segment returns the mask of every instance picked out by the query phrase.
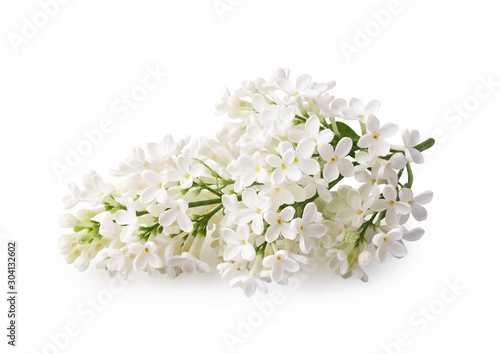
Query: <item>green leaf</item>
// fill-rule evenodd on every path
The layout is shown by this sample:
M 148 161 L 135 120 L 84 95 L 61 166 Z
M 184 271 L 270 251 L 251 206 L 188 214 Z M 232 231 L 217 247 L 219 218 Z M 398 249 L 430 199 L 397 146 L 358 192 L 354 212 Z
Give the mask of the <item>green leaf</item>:
M 433 138 L 429 138 L 423 142 L 413 147 L 416 149 L 420 151 L 421 152 L 426 150 L 430 148 L 435 144 L 435 140 Z
M 353 146 L 356 146 L 357 143 L 360 138 L 360 137 L 351 127 L 346 124 L 342 122 L 337 122 L 336 124 L 339 131 L 342 137 L 348 137 L 352 139 L 353 141 Z

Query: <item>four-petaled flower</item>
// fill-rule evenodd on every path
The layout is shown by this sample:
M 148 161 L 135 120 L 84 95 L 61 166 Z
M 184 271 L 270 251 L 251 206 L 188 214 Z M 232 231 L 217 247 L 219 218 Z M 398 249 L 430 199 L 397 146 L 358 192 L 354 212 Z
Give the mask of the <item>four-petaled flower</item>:
M 221 235 L 223 239 L 227 244 L 227 246 L 224 251 L 223 256 L 225 261 L 237 259 L 241 257 L 244 260 L 249 261 L 253 260 L 256 254 L 255 250 L 252 244 L 249 240 L 250 234 L 248 225 L 239 225 L 235 231 L 229 228 L 225 228 L 221 230 Z
M 334 150 L 331 144 L 320 144 L 318 147 L 318 151 L 321 157 L 326 163 L 324 167 L 323 174 L 324 179 L 328 182 L 332 182 L 338 178 L 340 174 L 345 177 L 349 177 L 354 175 L 354 167 L 351 161 L 345 158 L 350 153 L 352 146 L 352 140 L 346 137 L 341 139 Z
M 139 220 L 136 214 L 135 201 L 131 198 L 127 198 L 126 204 L 127 210 L 120 210 L 116 212 L 115 219 L 118 224 L 122 225 L 126 225 L 121 231 L 120 236 L 120 240 L 125 243 L 128 243 L 132 238 L 133 232 L 139 228 Z
M 128 248 L 131 253 L 135 254 L 133 265 L 135 270 L 141 270 L 145 269 L 148 265 L 153 268 L 159 268 L 162 266 L 162 262 L 158 254 L 156 254 L 157 244 L 151 241 L 149 241 L 144 244 L 140 243 L 133 243 L 129 244 Z
M 292 272 L 296 272 L 300 270 L 300 267 L 298 263 L 290 257 L 288 251 L 282 250 L 278 250 L 275 254 L 268 256 L 264 258 L 262 264 L 266 267 L 271 268 L 271 273 L 270 273 L 272 281 L 279 283 L 285 276 L 285 271 Z
M 245 189 L 242 194 L 242 200 L 246 208 L 239 210 L 235 215 L 234 222 L 239 225 L 246 224 L 252 221 L 251 226 L 253 232 L 258 235 L 262 234 L 264 228 L 263 217 L 264 213 L 268 211 L 271 207 L 271 201 L 269 198 L 256 193 L 254 189 Z
M 390 145 L 385 139 L 389 138 L 395 135 L 398 129 L 397 125 L 390 123 L 380 126 L 380 121 L 373 115 L 369 115 L 367 122 L 367 126 L 368 133 L 362 136 L 358 141 L 357 145 L 362 148 L 373 148 L 378 156 L 383 156 L 387 155 L 390 151 Z
M 405 215 L 411 212 L 411 208 L 410 204 L 397 200 L 397 192 L 395 187 L 391 185 L 386 185 L 383 190 L 384 199 L 379 199 L 375 201 L 371 207 L 372 210 L 379 211 L 386 211 L 386 221 L 387 225 L 393 228 L 397 226 L 399 222 L 399 215 Z
M 324 224 L 314 222 L 316 218 L 317 214 L 317 206 L 313 203 L 308 203 L 304 209 L 302 216 L 302 218 L 295 218 L 292 222 L 293 231 L 299 234 L 300 240 L 299 246 L 301 251 L 306 254 L 310 252 L 311 248 L 311 238 L 321 238 L 327 232 L 327 228 Z
M 188 208 L 188 203 L 184 200 L 180 199 L 176 201 L 169 200 L 163 205 L 168 209 L 159 215 L 159 220 L 160 225 L 164 226 L 168 226 L 172 225 L 174 221 L 176 221 L 180 229 L 186 232 L 191 232 L 193 229 L 193 222 L 186 213 Z
M 296 210 L 290 206 L 285 208 L 279 213 L 272 211 L 267 212 L 264 216 L 264 218 L 269 225 L 265 235 L 265 240 L 268 242 L 273 242 L 278 238 L 280 234 L 284 237 L 291 240 L 295 239 L 296 235 L 289 223 L 292 219 Z
M 383 262 L 387 257 L 389 253 L 398 258 L 404 257 L 406 255 L 407 251 L 403 243 L 402 242 L 403 234 L 402 230 L 398 229 L 393 229 L 386 234 L 384 233 L 379 233 L 374 236 L 372 241 L 375 246 L 377 246 L 376 254 L 376 258 L 379 262 Z

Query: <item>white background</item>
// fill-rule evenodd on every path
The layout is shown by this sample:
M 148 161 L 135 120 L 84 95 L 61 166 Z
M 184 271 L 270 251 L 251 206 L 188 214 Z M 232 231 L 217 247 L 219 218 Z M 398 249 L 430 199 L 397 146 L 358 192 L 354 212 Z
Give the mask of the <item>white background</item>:
M 402 1 L 383 27 L 373 24 L 374 12 L 394 10 L 389 1 L 306 1 L 274 0 L 230 1 L 232 9 L 219 16 L 211 0 L 178 1 L 72 1 L 60 6 L 36 33 L 15 46 L 12 41 L 22 35 L 25 17 L 31 22 L 42 10 L 38 1 L 19 0 L 0 4 L 1 41 L 0 54 L 1 234 L 19 240 L 19 342 L 15 352 L 29 353 L 150 352 L 229 352 L 223 333 L 235 334 L 240 320 L 256 314 L 256 303 L 270 298 L 261 294 L 248 300 L 239 289 L 231 289 L 215 272 L 191 278 L 181 277 L 173 281 L 139 275 L 97 311 L 89 310 L 88 299 L 105 294 L 111 282 L 105 273 L 94 269 L 81 273 L 65 263 L 57 247 L 58 236 L 64 232 L 57 224 L 68 181 L 77 180 L 90 168 L 109 178 L 109 171 L 135 147 L 161 139 L 164 134 L 213 136 L 224 118 L 213 115 L 224 85 L 235 90 L 241 81 L 261 77 L 269 78 L 276 66 L 290 67 L 293 77 L 309 72 L 316 81 L 337 80 L 336 96 L 381 100 L 380 120 L 420 130 L 423 137 L 435 135 L 440 138 L 424 165 L 416 167 L 414 188 L 418 193 L 430 188 L 435 194 L 421 241 L 408 245 L 409 255 L 401 260 L 393 259 L 369 269 L 370 283 L 339 279 L 320 268 L 295 289 L 276 288 L 282 300 L 241 344 L 234 346 L 235 353 L 325 351 L 344 353 L 384 353 L 383 345 L 397 340 L 400 332 L 407 332 L 402 353 L 491 353 L 499 351 L 497 323 L 500 314 L 498 278 L 498 194 L 497 137 L 500 87 L 479 88 L 480 99 L 473 97 L 482 80 L 500 81 L 499 14 L 492 1 Z M 85 138 L 84 131 L 95 129 L 103 119 L 112 119 L 114 128 L 73 170 L 59 179 L 53 170 L 53 162 L 64 163 L 68 147 L 73 148 Z M 122 120 L 110 106 L 141 83 L 150 67 L 170 72 L 168 77 Z M 342 43 L 353 45 L 355 36 L 368 30 L 370 36 L 361 50 L 348 58 L 342 51 Z M 78 334 L 63 342 L 61 349 L 54 350 L 51 337 L 69 325 L 76 326 Z M 451 296 L 445 283 L 457 281 L 465 290 L 442 307 L 441 293 Z M 431 306 L 437 314 L 425 327 L 417 310 Z M 3 247 L 0 262 L 1 283 L 5 283 L 5 251 Z M 464 103 L 470 108 L 461 117 L 449 111 Z M 0 324 L 5 329 L 8 320 L 1 300 Z M 3 328 L 0 353 L 7 348 Z M 421 326 L 409 321 L 419 318 Z

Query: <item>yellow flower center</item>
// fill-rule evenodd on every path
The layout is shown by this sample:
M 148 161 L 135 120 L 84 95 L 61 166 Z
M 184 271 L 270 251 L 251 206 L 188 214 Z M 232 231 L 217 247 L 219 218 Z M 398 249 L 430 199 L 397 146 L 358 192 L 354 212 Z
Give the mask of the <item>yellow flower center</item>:
M 281 163 L 281 168 L 283 169 L 287 168 L 286 167 L 285 163 Z
M 337 161 L 337 157 L 331 157 L 330 161 L 333 162 Z
M 386 242 L 387 242 L 388 238 L 387 237 L 383 237 L 383 241 Z
M 256 166 L 255 169 L 256 172 L 260 172 L 260 166 Z
M 277 260 L 281 260 L 281 256 L 278 255 L 276 258 Z
M 278 218 L 277 220 L 277 224 L 280 225 L 282 224 L 282 222 L 281 218 Z
M 190 177 L 190 176 L 187 172 L 184 177 L 186 178 L 184 179 L 189 179 Z
M 293 161 L 295 163 L 299 162 L 298 161 L 298 159 L 296 156 Z
M 143 250 L 147 253 L 149 252 L 149 249 L 147 247 Z

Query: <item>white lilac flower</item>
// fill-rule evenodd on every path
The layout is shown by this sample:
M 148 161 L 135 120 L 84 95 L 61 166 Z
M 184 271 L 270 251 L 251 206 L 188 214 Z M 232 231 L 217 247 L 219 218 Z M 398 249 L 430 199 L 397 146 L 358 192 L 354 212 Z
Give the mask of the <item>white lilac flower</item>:
M 378 178 L 387 180 L 391 184 L 396 185 L 398 181 L 397 171 L 398 171 L 404 168 L 407 162 L 405 156 L 401 153 L 396 153 L 390 157 L 389 160 L 381 159 L 377 159 L 376 167 L 380 166 L 376 175 Z
M 402 134 L 404 145 L 404 152 L 406 157 L 409 162 L 414 162 L 420 164 L 424 162 L 423 154 L 418 150 L 414 147 L 419 144 L 420 138 L 420 133 L 416 130 L 411 130 L 405 129 Z
M 328 182 L 324 179 L 319 176 L 319 174 L 312 176 L 304 176 L 300 183 L 305 185 L 304 191 L 305 191 L 307 195 L 306 199 L 313 197 L 317 193 L 319 197 L 323 199 L 327 203 L 331 202 L 332 198 L 332 194 L 328 188 Z
M 351 269 L 345 274 L 341 276 L 344 278 L 347 278 L 351 276 L 351 275 L 360 280 L 366 283 L 368 280 L 368 276 L 364 270 L 363 269 L 361 264 L 354 259 L 353 262 Z
M 328 234 L 334 237 L 337 241 L 341 242 L 343 241 L 346 234 L 346 228 L 343 220 L 337 217 L 332 221 L 328 220 L 328 223 L 324 222 L 328 227 Z
M 234 278 L 229 283 L 231 287 L 240 287 L 243 291 L 246 296 L 250 297 L 254 295 L 256 290 L 258 290 L 262 293 L 267 294 L 268 290 L 265 282 L 255 275 L 242 275 Z
M 357 98 L 352 98 L 349 103 L 349 107 L 347 107 L 342 110 L 343 116 L 345 119 L 352 120 L 366 121 L 369 116 L 377 111 L 380 107 L 380 102 L 376 100 L 372 100 L 365 105 Z
M 332 270 L 338 272 L 338 274 L 343 275 L 347 273 L 348 269 L 348 257 L 346 253 L 342 250 L 336 249 L 335 248 L 327 251 L 326 254 L 327 257 L 331 258 L 328 263 L 328 267 Z
M 368 117 L 366 128 L 367 126 L 368 133 L 362 136 L 358 141 L 357 145 L 362 148 L 373 148 L 376 153 L 380 156 L 384 156 L 388 154 L 390 150 L 390 145 L 385 139 L 389 138 L 395 135 L 398 129 L 397 125 L 390 123 L 380 126 L 380 122 L 373 114 Z
M 334 134 L 330 129 L 326 129 L 320 130 L 320 123 L 319 118 L 315 115 L 311 115 L 307 120 L 304 125 L 304 129 L 294 129 L 290 131 L 288 135 L 291 141 L 297 143 L 303 139 L 308 137 L 313 138 L 316 146 L 323 143 L 328 144 L 334 138 Z
M 241 156 L 234 162 L 228 166 L 228 172 L 230 172 L 235 180 L 235 192 L 240 193 L 245 188 L 251 185 L 255 182 L 263 183 L 268 178 L 268 172 L 265 164 L 264 157 L 261 152 L 255 152 L 251 157 L 247 156 Z
M 324 260 L 342 278 L 354 277 L 363 281 L 369 280 L 365 270 L 375 258 L 382 262 L 390 254 L 400 258 L 406 254 L 405 241 L 418 241 L 425 232 L 420 228 L 407 229 L 403 226 L 412 215 L 417 222 L 427 218 L 425 206 L 432 198 L 432 193 L 427 191 L 415 196 L 410 188 L 413 180 L 412 165 L 423 162 L 422 151 L 433 145 L 432 138 L 420 143 L 420 136 L 417 130 L 404 130 L 398 140 L 396 124 L 382 124 L 375 115 L 381 104 L 376 99 L 365 104 L 355 97 L 348 101 L 332 93 L 336 81 L 314 82 L 309 74 L 292 78 L 288 69 L 279 68 L 269 79 L 260 78 L 244 81 L 237 90 L 224 90 L 224 97 L 217 106 L 218 113 L 226 113 L 230 118 L 212 138 L 183 138 L 176 140 L 169 134 L 156 143 L 148 143 L 146 149 L 137 148 L 110 173 L 120 179 L 117 184 L 106 183 L 93 170 L 84 175 L 80 186 L 69 184 L 70 195 L 63 198 L 64 208 L 70 209 L 83 202 L 81 209 L 61 216 L 60 225 L 71 230 L 60 237 L 58 246 L 66 262 L 85 271 L 99 254 L 96 267 L 107 271 L 110 276 L 120 275 L 126 279 L 133 270 L 146 272 L 152 277 L 162 273 L 172 279 L 183 273 L 209 272 L 210 266 L 200 259 L 201 250 L 211 252 L 221 276 L 250 297 L 258 290 L 265 293 L 270 282 L 282 285 L 289 284 L 289 276 L 305 277 L 311 264 Z
M 335 117 L 345 117 L 344 111 L 349 108 L 346 100 L 342 98 L 335 98 L 331 103 L 329 109 L 327 110 L 328 114 L 328 116 Z
M 314 223 L 317 216 L 317 206 L 313 203 L 308 203 L 304 209 L 302 216 L 302 218 L 297 218 L 292 221 L 292 226 L 294 231 L 299 235 L 300 239 L 299 245 L 302 252 L 306 254 L 310 252 L 311 248 L 311 238 L 320 238 L 326 234 L 327 230 L 326 226 L 319 223 Z
M 269 225 L 268 229 L 266 231 L 265 238 L 267 242 L 273 242 L 281 235 L 286 238 L 293 240 L 296 236 L 296 234 L 289 223 L 292 219 L 296 210 L 290 206 L 285 208 L 279 213 L 273 211 L 269 211 L 265 213 L 264 218 Z
M 280 205 L 285 204 L 289 205 L 298 202 L 303 202 L 306 198 L 306 191 L 296 183 L 292 183 L 284 184 L 272 185 L 272 184 L 268 187 L 262 189 L 259 194 L 269 198 L 272 203 L 271 209 L 276 210 Z
M 201 273 L 208 272 L 210 271 L 210 266 L 206 263 L 197 258 L 192 254 L 188 252 L 184 252 L 180 255 L 173 256 L 166 260 L 166 265 L 174 267 L 179 267 L 182 271 L 188 275 L 192 275 L 197 271 Z
M 230 195 L 224 194 L 221 199 L 225 214 L 223 220 L 222 218 L 221 225 L 224 226 L 232 226 L 233 223 L 234 225 L 234 218 L 236 214 L 237 211 L 239 210 L 238 205 L 238 198 L 236 194 L 232 194 Z
M 277 81 L 278 87 L 282 90 L 287 94 L 284 99 L 285 104 L 293 104 L 297 99 L 310 98 L 314 98 L 318 96 L 318 91 L 309 88 L 311 81 L 311 75 L 302 75 L 297 78 L 295 85 L 287 79 L 281 79 Z
M 433 197 L 433 193 L 430 191 L 426 191 L 416 196 L 413 195 L 413 191 L 407 188 L 403 188 L 400 192 L 400 201 L 410 206 L 411 210 L 411 215 L 418 221 L 422 221 L 427 219 L 427 210 L 421 206 L 430 203 Z M 407 214 L 401 217 L 401 223 L 405 223 L 409 217 L 409 212 Z
M 148 266 L 155 268 L 160 268 L 162 264 L 161 258 L 159 256 L 156 252 L 157 246 L 155 242 L 149 241 L 144 244 L 140 243 L 132 243 L 128 245 L 128 248 L 131 253 L 135 255 L 133 265 L 135 270 L 144 270 Z
M 93 218 L 91 220 L 99 222 L 99 234 L 108 239 L 112 241 L 108 247 L 112 248 L 113 247 L 118 247 L 121 242 L 120 236 L 122 228 L 115 220 L 114 215 L 108 212 L 104 212 Z
M 295 152 L 295 156 L 293 160 L 293 163 L 298 166 L 301 171 L 306 175 L 314 175 L 320 171 L 320 167 L 319 162 L 315 159 L 311 158 L 316 146 L 314 139 L 309 137 L 305 137 L 298 143 Z
M 380 194 L 380 190 L 379 185 L 383 179 L 383 177 L 380 173 L 381 169 L 377 168 L 377 164 L 371 167 L 371 171 L 364 169 L 359 170 L 355 172 L 355 179 L 363 184 L 359 188 L 359 192 L 363 195 L 372 195 L 377 196 Z
M 172 157 L 177 150 L 177 144 L 170 134 L 164 137 L 159 143 L 148 143 L 147 145 L 148 151 L 152 158 L 152 163 L 157 164 L 163 162 L 168 159 Z
M 331 213 L 337 213 L 342 209 L 349 207 L 349 205 L 347 202 L 347 196 L 350 191 L 354 189 L 353 188 L 349 186 L 345 185 L 340 185 L 337 190 L 332 192 L 332 200 L 326 206 L 327 211 Z
M 289 257 L 289 253 L 284 250 L 278 250 L 275 254 L 267 256 L 263 260 L 262 264 L 266 267 L 271 269 L 271 273 L 270 273 L 272 281 L 278 283 L 285 277 L 285 271 L 292 272 L 296 272 L 300 270 L 299 264 L 293 259 Z
M 399 216 L 409 214 L 411 210 L 410 204 L 397 200 L 397 192 L 395 187 L 391 185 L 386 185 L 383 190 L 383 195 L 384 199 L 379 199 L 375 201 L 371 207 L 372 210 L 379 211 L 386 211 L 386 222 L 389 227 L 396 227 L 399 223 Z
M 122 249 L 111 248 L 105 249 L 102 254 L 101 254 L 106 261 L 106 267 L 110 272 L 118 271 L 123 269 L 123 266 L 126 261 L 126 253 L 123 252 Z
M 191 232 L 193 229 L 193 223 L 187 214 L 188 204 L 185 200 L 180 199 L 175 201 L 168 200 L 164 205 L 168 209 L 163 212 L 159 217 L 158 222 L 163 226 L 171 226 L 176 220 L 180 229 L 186 232 Z
M 153 171 L 149 170 L 144 170 L 141 175 L 144 182 L 147 186 L 142 192 L 139 200 L 143 203 L 149 203 L 154 200 L 161 204 L 165 203 L 168 198 L 166 187 L 166 185 L 169 181 L 167 171 L 162 171 L 159 175 Z
M 376 255 L 377 260 L 381 262 L 385 261 L 390 253 L 395 257 L 400 258 L 405 256 L 407 252 L 406 248 L 402 242 L 403 233 L 401 229 L 393 229 L 386 234 L 384 233 L 379 233 L 374 236 L 372 241 L 375 246 L 377 246 Z
M 217 265 L 217 269 L 220 273 L 222 279 L 230 279 L 234 277 L 236 275 L 238 270 L 244 263 L 238 262 L 233 262 L 235 263 L 229 262 L 223 262 L 225 263 L 220 263 Z
M 336 215 L 343 220 L 351 222 L 353 227 L 359 227 L 363 223 L 365 216 L 371 213 L 370 208 L 376 200 L 372 195 L 364 199 L 358 190 L 352 190 L 348 192 L 346 199 L 348 206 L 340 210 Z
M 252 189 L 245 189 L 242 194 L 242 200 L 246 208 L 239 210 L 235 215 L 234 219 L 235 223 L 239 225 L 246 224 L 251 222 L 251 227 L 253 232 L 258 235 L 262 234 L 264 228 L 263 217 L 264 213 L 271 209 L 271 200 L 267 197 L 259 195 Z
M 223 240 L 227 243 L 227 247 L 225 248 L 223 256 L 225 261 L 235 260 L 242 259 L 248 261 L 254 260 L 256 253 L 251 241 L 249 240 L 250 234 L 248 225 L 239 225 L 235 231 L 229 228 L 225 228 L 221 230 L 221 235 Z
M 177 169 L 168 171 L 168 180 L 173 181 L 179 182 L 182 188 L 190 188 L 193 184 L 193 179 L 201 176 L 204 172 L 205 167 L 200 164 L 196 164 L 191 167 L 188 159 L 181 155 L 175 159 Z
M 109 183 L 104 183 L 101 177 L 95 173 L 90 176 L 90 180 L 88 184 L 87 189 L 85 189 L 80 192 L 80 196 L 81 200 L 88 202 L 93 206 L 96 206 L 102 203 L 103 199 L 114 191 L 114 186 Z
M 120 236 L 120 240 L 125 243 L 128 243 L 132 238 L 133 234 L 139 227 L 139 219 L 136 214 L 135 202 L 132 198 L 128 198 L 126 202 L 126 210 L 118 210 L 115 215 L 115 219 L 118 224 L 122 225 L 126 225 L 121 231 Z
M 69 183 L 67 186 L 70 192 L 70 194 L 65 196 L 63 199 L 63 205 L 64 209 L 71 209 L 81 201 L 83 201 L 81 197 L 81 192 L 78 186 L 77 187 L 75 183 Z
M 276 169 L 272 172 L 271 179 L 271 183 L 276 185 L 281 184 L 285 181 L 285 177 L 292 181 L 298 181 L 302 178 L 302 174 L 298 166 L 294 163 L 295 155 L 293 149 L 288 149 L 290 150 L 285 151 L 281 157 L 276 155 L 272 154 L 267 155 L 265 159 L 268 165 Z
M 354 175 L 354 167 L 351 161 L 345 158 L 351 150 L 352 146 L 352 140 L 349 138 L 342 138 L 338 143 L 335 149 L 329 144 L 320 144 L 318 147 L 318 151 L 321 157 L 326 163 L 324 167 L 323 174 L 324 179 L 328 182 L 331 182 L 335 180 L 341 175 L 345 177 L 349 177 Z

